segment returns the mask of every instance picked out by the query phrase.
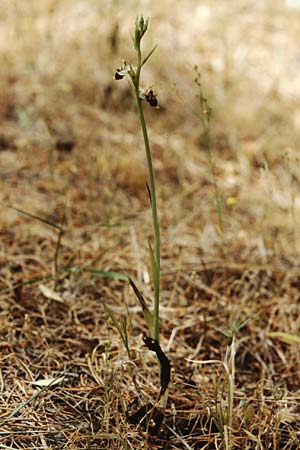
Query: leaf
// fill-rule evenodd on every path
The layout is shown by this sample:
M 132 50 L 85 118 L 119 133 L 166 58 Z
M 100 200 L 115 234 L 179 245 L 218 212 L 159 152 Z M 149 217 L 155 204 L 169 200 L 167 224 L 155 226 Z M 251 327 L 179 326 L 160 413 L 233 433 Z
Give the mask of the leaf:
M 106 303 L 103 300 L 103 304 L 105 311 L 110 318 L 112 319 L 113 323 L 117 330 L 125 346 L 126 346 L 126 340 L 122 329 L 112 309 L 108 307 Z
M 47 387 L 51 385 L 53 386 L 60 383 L 64 380 L 64 378 L 66 377 L 62 376 L 58 378 L 51 378 L 41 379 L 33 382 L 30 384 L 40 387 Z
M 131 278 L 129 278 L 129 282 L 142 308 L 144 317 L 150 332 L 151 334 L 153 327 L 154 319 L 153 315 L 146 304 L 144 297 L 142 295 L 136 286 Z
M 300 344 L 300 336 L 294 335 L 289 333 L 281 332 L 271 332 L 267 333 L 267 336 L 281 339 L 284 343 L 291 344 L 297 343 Z
M 153 48 L 143 60 L 141 66 L 142 67 L 148 60 L 154 52 L 158 46 L 158 44 L 156 44 Z
M 103 301 L 103 305 L 106 313 L 111 319 L 121 338 L 126 349 L 129 358 L 130 360 L 130 351 L 127 332 L 127 329 L 126 325 L 127 325 L 126 317 L 124 317 L 124 320 L 120 323 L 116 317 L 114 311 L 110 308 L 107 306 L 106 302 L 102 300 Z
M 64 300 L 61 295 L 60 295 L 56 292 L 50 288 L 43 284 L 41 284 L 38 286 L 44 297 L 45 297 L 49 299 L 54 300 L 59 302 L 64 303 Z
M 40 217 L 28 212 L 16 207 L 1 203 L 2 206 L 6 207 L 22 214 L 39 221 L 50 226 L 59 230 L 61 230 L 61 227 L 58 225 L 46 219 L 44 219 Z
M 40 277 L 36 277 L 14 284 L 12 287 L 4 289 L 0 291 L 0 295 L 3 295 L 12 292 L 16 289 L 23 286 L 32 285 L 41 281 L 47 281 L 45 280 L 55 279 L 56 275 L 50 274 Z

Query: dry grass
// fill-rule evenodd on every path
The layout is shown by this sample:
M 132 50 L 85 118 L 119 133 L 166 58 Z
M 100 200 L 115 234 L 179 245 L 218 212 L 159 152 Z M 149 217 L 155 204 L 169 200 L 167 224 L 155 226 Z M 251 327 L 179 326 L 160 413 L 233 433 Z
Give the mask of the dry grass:
M 189 2 L 189 8 L 167 0 L 158 2 L 135 2 L 46 0 L 4 1 L 0 4 L 2 73 L 0 99 L 1 235 L 0 360 L 0 448 L 21 449 L 199 449 L 300 449 L 299 399 L 300 343 L 275 332 L 300 337 L 299 209 L 300 205 L 298 144 L 299 134 L 299 10 L 289 9 L 280 1 L 254 3 L 240 0 L 233 6 L 220 1 Z M 156 85 L 162 109 L 147 111 L 157 183 L 162 236 L 162 344 L 173 366 L 166 422 L 159 436 L 151 436 L 126 421 L 127 411 L 156 398 L 159 383 L 154 356 L 144 348 L 141 337 L 147 326 L 127 282 L 98 278 L 86 269 L 124 271 L 134 278 L 147 297 L 151 298 L 146 238 L 152 230 L 146 187 L 146 170 L 138 122 L 126 84 L 115 84 L 111 79 L 122 58 L 130 60 L 131 50 L 128 34 L 137 11 L 152 17 L 146 45 L 160 44 L 146 75 L 147 83 Z M 218 234 L 213 185 L 202 145 L 201 127 L 192 114 L 197 107 L 193 65 L 198 64 L 215 113 L 212 128 L 217 179 L 223 200 L 224 237 Z M 221 364 L 195 364 L 186 360 L 224 360 L 228 343 L 223 331 L 237 320 L 248 322 L 236 334 L 235 380 L 231 443 L 219 431 L 220 411 L 226 417 L 227 384 Z M 58 257 L 58 267 L 73 266 L 73 271 L 60 271 L 54 286 L 54 264 L 58 235 L 57 230 L 7 207 L 8 203 L 59 225 L 65 215 L 64 233 Z M 130 360 L 110 319 L 104 314 L 103 299 L 121 320 L 126 317 L 130 352 Z M 65 378 L 40 392 L 34 382 L 60 376 Z M 57 150 L 66 140 L 75 144 L 71 151 Z

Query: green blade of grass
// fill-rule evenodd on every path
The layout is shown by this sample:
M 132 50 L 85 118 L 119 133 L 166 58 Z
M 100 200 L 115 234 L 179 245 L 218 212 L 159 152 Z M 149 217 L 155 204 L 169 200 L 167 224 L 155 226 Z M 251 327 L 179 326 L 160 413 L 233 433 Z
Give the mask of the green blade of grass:
M 5 207 L 13 210 L 21 214 L 26 215 L 26 216 L 39 221 L 52 227 L 58 230 L 61 230 L 61 226 L 58 225 L 46 219 L 42 218 L 38 216 L 28 212 L 24 210 L 10 205 L 4 204 L 1 203 L 1 205 Z
M 129 352 L 128 343 L 128 341 L 124 332 L 112 309 L 108 307 L 105 301 L 102 301 L 103 305 L 104 308 L 106 313 L 111 319 L 121 338 L 127 351 L 128 352 Z
M 12 287 L 8 288 L 6 288 L 0 291 L 0 295 L 3 295 L 8 294 L 12 292 L 19 287 L 23 287 L 23 286 L 35 284 L 42 281 L 42 282 L 45 281 L 57 278 L 55 274 L 47 274 L 47 275 L 39 277 L 34 277 L 30 279 L 14 284 Z

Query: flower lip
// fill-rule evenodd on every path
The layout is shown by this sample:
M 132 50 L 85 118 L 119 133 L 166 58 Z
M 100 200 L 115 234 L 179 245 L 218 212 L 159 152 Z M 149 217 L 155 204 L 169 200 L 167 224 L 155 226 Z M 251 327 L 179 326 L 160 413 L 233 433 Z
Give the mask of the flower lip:
M 156 94 L 154 94 L 152 89 L 151 89 L 146 93 L 145 97 L 146 101 L 150 104 L 151 107 L 158 107 L 158 102 Z
M 124 78 L 124 74 L 123 76 L 120 72 L 121 72 L 121 69 L 117 69 L 115 73 L 115 80 L 120 80 Z
M 127 66 L 125 62 L 124 65 L 120 68 L 116 69 L 115 76 L 115 80 L 120 80 L 122 79 L 130 73 L 130 69 L 131 69 L 129 65 L 128 64 Z

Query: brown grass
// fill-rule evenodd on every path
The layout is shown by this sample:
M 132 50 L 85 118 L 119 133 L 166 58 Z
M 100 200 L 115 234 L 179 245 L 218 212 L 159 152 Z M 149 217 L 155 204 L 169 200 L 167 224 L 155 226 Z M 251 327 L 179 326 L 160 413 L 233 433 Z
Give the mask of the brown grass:
M 4 1 L 0 7 L 0 51 L 2 63 L 0 102 L 1 231 L 0 271 L 0 448 L 21 449 L 226 449 L 226 443 L 217 427 L 221 409 L 226 416 L 227 384 L 221 364 L 195 364 L 186 360 L 224 360 L 228 341 L 222 332 L 235 320 L 248 321 L 236 336 L 234 405 L 231 448 L 293 450 L 300 448 L 299 400 L 300 344 L 269 333 L 280 332 L 300 338 L 299 193 L 300 170 L 297 148 L 300 131 L 298 102 L 300 93 L 298 59 L 299 11 L 287 8 L 282 1 L 256 3 L 240 0 L 232 5 L 215 0 L 200 2 L 145 2 L 136 9 L 136 2 L 27 0 L 22 2 Z M 84 269 L 124 271 L 134 278 L 148 299 L 152 297 L 149 279 L 147 239 L 151 232 L 143 146 L 137 119 L 126 82 L 116 83 L 111 79 L 122 58 L 132 58 L 129 35 L 137 11 L 151 16 L 146 45 L 160 44 L 145 74 L 145 84 L 154 84 L 162 109 L 147 111 L 157 184 L 162 236 L 162 269 L 161 344 L 172 364 L 170 395 L 165 424 L 157 437 L 127 423 L 126 412 L 155 399 L 160 385 L 154 355 L 144 347 L 141 334 L 147 330 L 140 309 L 127 282 L 99 278 Z M 223 201 L 224 237 L 218 233 L 212 178 L 203 149 L 200 125 L 192 114 L 197 105 L 193 66 L 198 65 L 215 114 L 212 125 L 215 171 Z M 54 263 L 58 234 L 57 230 L 5 206 L 11 205 L 60 225 L 65 215 L 64 233 L 58 257 L 59 273 L 54 283 Z M 126 317 L 130 351 L 130 361 L 112 321 L 104 314 L 104 300 L 122 321 Z M 34 382 L 65 376 L 33 398 L 40 390 Z M 66 140 L 75 144 L 71 151 L 56 150 Z

